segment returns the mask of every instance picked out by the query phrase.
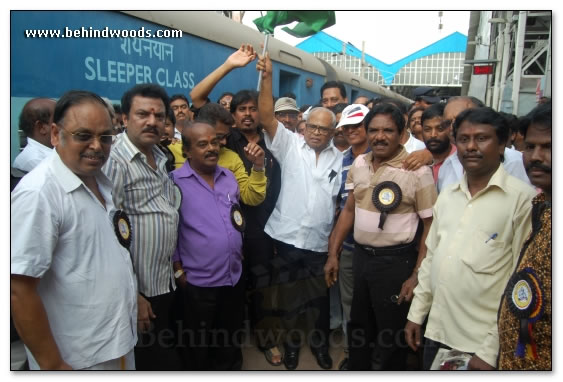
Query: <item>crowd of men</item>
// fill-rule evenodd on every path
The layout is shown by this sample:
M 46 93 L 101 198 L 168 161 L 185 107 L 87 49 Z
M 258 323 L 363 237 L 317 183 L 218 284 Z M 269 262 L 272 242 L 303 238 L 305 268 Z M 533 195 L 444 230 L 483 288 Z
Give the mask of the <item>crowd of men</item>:
M 138 84 L 126 92 L 117 106 L 89 91 L 69 91 L 56 101 L 40 97 L 25 104 L 19 120 L 28 142 L 12 165 L 25 176 L 15 178 L 11 198 L 11 311 L 15 328 L 25 345 L 30 369 L 151 370 L 240 370 L 243 364 L 242 337 L 246 320 L 260 351 L 271 365 L 297 370 L 302 346 L 307 343 L 321 369 L 334 368 L 329 351 L 333 330 L 341 327 L 345 340 L 344 352 L 336 365 L 340 370 L 407 370 L 409 355 L 420 354 L 420 370 L 463 368 L 481 370 L 504 369 L 551 369 L 551 102 L 542 103 L 520 120 L 493 110 L 474 97 L 452 97 L 443 103 L 432 88 L 417 88 L 412 106 L 390 99 L 359 97 L 350 104 L 343 84 L 329 80 L 321 88 L 319 105 L 298 105 L 293 94 L 273 98 L 272 65 L 268 54 L 259 58 L 251 45 L 244 44 L 190 91 L 191 105 L 184 94 L 170 96 L 157 84 Z M 246 90 L 222 94 L 215 104 L 207 97 L 225 75 L 254 61 L 261 76 L 260 91 Z

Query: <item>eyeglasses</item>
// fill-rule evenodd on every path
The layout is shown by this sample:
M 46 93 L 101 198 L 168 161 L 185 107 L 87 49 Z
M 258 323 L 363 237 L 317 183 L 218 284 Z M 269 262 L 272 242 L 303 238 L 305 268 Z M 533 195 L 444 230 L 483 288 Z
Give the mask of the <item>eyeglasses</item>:
M 72 135 L 74 141 L 79 143 L 88 144 L 93 141 L 94 137 L 98 138 L 101 144 L 106 145 L 110 145 L 114 143 L 117 138 L 115 135 L 104 134 L 102 135 L 95 135 L 90 133 L 82 132 L 70 132 L 61 125 L 57 125 L 62 129 L 66 130 L 68 134 Z
M 283 112 L 277 112 L 276 115 L 277 117 L 282 118 L 288 118 L 292 120 L 296 120 L 298 116 L 298 113 L 294 112 L 294 113 L 289 112 L 285 112 L 281 111 Z
M 329 135 L 330 132 L 334 130 L 334 129 L 326 127 L 315 125 L 310 124 L 306 124 L 306 126 L 307 130 L 311 133 L 316 133 L 314 132 L 318 131 L 320 135 L 326 136 Z
M 171 109 L 174 111 L 176 111 L 180 109 L 185 110 L 189 107 L 188 106 L 187 104 L 183 104 L 181 105 L 177 105 L 171 106 Z

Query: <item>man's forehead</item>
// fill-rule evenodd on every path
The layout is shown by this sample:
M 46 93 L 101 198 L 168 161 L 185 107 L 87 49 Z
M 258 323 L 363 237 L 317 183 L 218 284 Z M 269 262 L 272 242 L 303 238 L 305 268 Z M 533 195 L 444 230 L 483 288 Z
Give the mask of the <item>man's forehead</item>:
M 107 118 L 108 126 L 99 126 L 103 128 L 111 127 L 111 120 L 108 109 L 100 104 L 93 102 L 84 102 L 72 106 L 67 109 L 63 118 L 65 124 L 74 124 L 78 126 L 82 126 L 88 124 L 92 120 L 99 118 Z
M 336 96 L 341 97 L 340 90 L 339 88 L 335 87 L 333 88 L 328 88 L 324 89 L 322 96 L 324 97 L 327 96 Z
M 458 129 L 458 134 L 460 134 L 463 129 L 463 133 L 470 134 L 470 133 L 479 134 L 485 132 L 496 134 L 496 129 L 492 124 L 477 122 L 473 122 L 466 120 L 461 123 Z
M 315 110 L 312 114 L 311 112 L 308 117 L 307 122 L 320 121 L 326 121 L 330 122 L 327 124 L 330 124 L 331 118 L 331 114 L 330 116 L 329 110 L 317 109 L 319 110 Z
M 185 100 L 181 99 L 177 99 L 173 101 L 172 100 L 171 104 L 187 104 L 187 102 Z
M 432 126 L 436 125 L 440 125 L 442 121 L 442 116 L 433 116 L 435 117 L 425 119 L 424 124 L 425 125 L 432 125 Z
M 156 107 L 164 109 L 164 102 L 159 98 L 154 98 L 139 96 L 135 96 L 132 101 L 132 107 L 142 107 L 140 106 L 147 107 Z
M 251 107 L 255 107 L 257 106 L 255 101 L 254 100 L 251 100 L 244 102 L 238 105 L 237 108 L 244 108 Z

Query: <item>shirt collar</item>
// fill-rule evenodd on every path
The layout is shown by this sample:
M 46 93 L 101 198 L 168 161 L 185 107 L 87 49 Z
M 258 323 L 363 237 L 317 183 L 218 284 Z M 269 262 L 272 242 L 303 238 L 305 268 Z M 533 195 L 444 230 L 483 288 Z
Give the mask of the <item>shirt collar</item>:
M 44 145 L 38 141 L 35 140 L 30 137 L 27 137 L 27 144 L 37 149 L 46 153 L 53 151 L 53 149 L 49 147 Z
M 129 138 L 126 132 L 123 132 L 118 139 L 122 140 L 123 154 L 130 163 L 138 154 L 142 157 L 146 157 L 132 142 Z M 166 161 L 167 159 L 164 153 L 155 145 L 152 147 L 152 151 L 155 158 L 155 162 L 159 164 L 162 160 Z
M 345 159 L 351 160 L 355 159 L 352 148 L 352 146 L 351 146 L 343 152 L 342 153 Z M 368 143 L 368 145 L 364 153 L 362 154 L 366 154 L 370 152 L 371 152 L 371 147 Z
M 483 190 L 479 191 L 476 195 L 484 192 L 488 189 L 492 187 L 499 187 L 502 191 L 507 192 L 507 178 L 508 174 L 505 170 L 501 162 L 499 166 L 489 181 L 487 185 Z M 453 187 L 453 191 L 457 189 L 469 195 L 470 195 L 467 180 L 467 174 L 465 171 L 462 180 Z
M 86 187 L 81 179 L 70 169 L 65 164 L 60 157 L 58 153 L 55 148 L 52 158 L 52 167 L 54 171 L 54 175 L 58 180 L 62 187 L 66 193 L 70 193 L 78 188 L 82 185 Z M 108 177 L 100 170 L 96 173 L 95 177 L 98 183 L 103 185 L 111 190 L 112 184 Z
M 193 176 L 194 177 L 200 177 L 193 169 L 190 165 L 189 160 L 186 160 L 182 166 L 182 167 L 174 171 L 176 179 L 177 178 L 188 178 Z M 214 180 L 218 180 L 216 179 L 221 175 L 226 175 L 225 173 L 226 169 L 217 165 L 215 169 L 214 178 Z
M 398 154 L 388 160 L 381 163 L 381 167 L 383 165 L 388 165 L 392 167 L 399 168 L 401 168 L 404 160 L 408 155 L 403 145 L 400 144 L 401 149 L 400 149 Z M 373 151 L 370 151 L 366 154 L 365 159 L 366 163 L 372 163 L 373 159 Z

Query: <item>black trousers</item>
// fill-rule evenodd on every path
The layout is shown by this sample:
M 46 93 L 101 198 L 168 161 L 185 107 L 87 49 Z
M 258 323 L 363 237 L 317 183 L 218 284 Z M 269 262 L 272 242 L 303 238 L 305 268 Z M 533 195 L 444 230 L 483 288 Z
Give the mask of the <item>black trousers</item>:
M 186 288 L 182 291 L 184 296 L 185 318 L 186 328 L 182 339 L 187 347 L 185 365 L 192 370 L 240 370 L 242 366 L 242 357 L 241 346 L 243 338 L 244 296 L 244 280 L 242 276 L 235 286 L 207 287 L 200 287 L 188 283 Z
M 327 258 L 326 253 L 321 253 L 300 249 L 282 242 L 274 241 L 277 249 L 276 267 L 279 271 L 274 280 L 279 287 L 279 308 L 282 315 L 282 322 L 285 332 L 285 347 L 291 349 L 299 349 L 303 342 L 307 341 L 312 348 L 318 348 L 322 346 L 328 346 L 329 334 L 329 299 L 328 290 L 324 278 L 324 267 Z
M 243 248 L 244 256 L 243 269 L 246 280 L 247 297 L 250 326 L 254 332 L 258 347 L 262 350 L 268 349 L 278 344 L 280 337 L 281 325 L 277 309 L 277 287 L 272 284 L 272 279 L 274 251 L 274 240 L 264 233 L 262 237 L 245 238 Z
M 354 282 L 354 291 L 351 309 L 351 318 L 348 324 L 349 370 L 371 370 L 372 351 L 379 355 L 383 370 L 405 370 L 406 362 L 407 346 L 404 335 L 404 328 L 406 324 L 409 304 L 404 302 L 399 306 L 393 301 L 393 297 L 399 294 L 403 283 L 411 275 L 416 263 L 417 253 L 414 245 L 401 246 L 389 255 L 374 254 L 367 251 L 360 245 L 356 245 L 353 260 Z
M 150 331 L 143 333 L 138 331 L 138 342 L 134 349 L 135 359 L 135 365 L 137 370 L 181 370 L 181 361 L 176 349 L 176 338 L 175 327 L 173 324 L 173 316 L 172 312 L 173 304 L 173 291 L 162 295 L 145 298 L 150 302 L 152 310 L 156 317 L 151 323 Z

